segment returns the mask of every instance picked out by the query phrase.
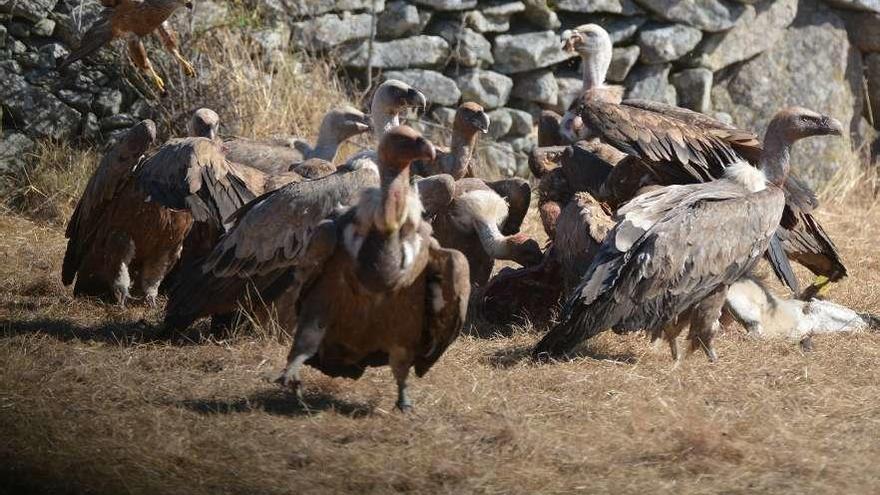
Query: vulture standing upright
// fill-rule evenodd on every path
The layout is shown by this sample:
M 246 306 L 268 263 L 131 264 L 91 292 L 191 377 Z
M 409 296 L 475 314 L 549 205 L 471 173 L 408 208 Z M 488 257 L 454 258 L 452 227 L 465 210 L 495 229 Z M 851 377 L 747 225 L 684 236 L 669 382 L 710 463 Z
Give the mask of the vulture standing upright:
M 130 237 L 124 229 L 115 228 L 113 220 L 117 209 L 125 210 L 138 207 L 129 196 L 132 185 L 133 170 L 156 139 L 156 125 L 151 121 L 145 120 L 132 127 L 121 139 L 110 148 L 91 177 L 68 223 L 65 235 L 68 239 L 62 270 L 62 282 L 68 286 L 76 279 L 74 294 L 110 298 L 122 303 L 128 294 L 129 276 L 125 263 L 133 249 Z
M 296 318 L 295 303 L 298 298 L 299 285 L 295 283 L 297 268 L 265 262 L 277 254 L 261 243 L 272 235 L 284 235 L 289 244 L 279 255 L 293 259 L 299 256 L 303 244 L 312 236 L 320 221 L 335 211 L 337 207 L 352 205 L 361 189 L 380 185 L 375 151 L 365 151 L 354 156 L 330 175 L 306 182 L 292 182 L 276 190 L 267 192 L 236 213 L 235 218 L 244 218 L 250 210 L 274 213 L 260 218 L 261 223 L 238 228 L 223 238 L 214 251 L 231 242 L 244 231 L 253 239 L 247 243 L 254 251 L 232 267 L 217 270 L 209 263 L 190 263 L 183 268 L 176 284 L 171 287 L 165 320 L 168 331 L 186 329 L 197 319 L 211 315 L 220 316 L 212 329 L 219 330 L 228 324 L 230 316 L 241 306 L 251 306 L 257 301 L 260 316 L 274 306 L 280 323 L 288 327 Z M 399 122 L 401 112 L 407 107 L 424 105 L 426 100 L 420 92 L 399 81 L 389 80 L 380 85 L 374 93 L 371 106 L 374 133 L 379 139 Z M 241 222 L 248 223 L 258 216 L 251 215 Z
M 136 285 L 143 293 L 148 303 L 154 305 L 160 284 L 179 258 L 185 242 L 186 257 L 197 258 L 212 248 L 217 239 L 224 231 L 224 221 L 256 195 L 225 158 L 221 144 L 216 138 L 219 116 L 209 109 L 200 109 L 194 114 L 190 127 L 191 137 L 171 139 L 140 164 L 136 172 L 136 186 L 132 193 L 137 208 L 119 220 L 125 223 L 134 241 L 135 250 L 132 266 L 140 275 Z
M 335 159 L 339 146 L 348 139 L 368 131 L 370 127 L 369 117 L 351 106 L 332 110 L 325 115 L 321 123 L 316 144 L 312 147 L 304 141 L 297 139 L 288 141 L 277 139 L 266 141 L 259 141 L 241 138 L 228 139 L 224 141 L 227 159 L 233 162 L 246 165 L 268 174 L 276 174 L 288 172 L 300 172 L 298 167 L 310 159 L 318 159 L 332 163 Z M 305 178 L 316 178 L 307 172 L 299 174 Z M 402 108 L 406 106 L 406 101 L 398 104 Z
M 634 198 L 617 212 L 619 222 L 605 239 L 578 287 L 570 294 L 563 309 L 562 319 L 538 344 L 534 351 L 535 357 L 561 357 L 571 352 L 580 342 L 608 329 L 618 332 L 647 330 L 654 339 L 665 338 L 669 342 L 674 360 L 679 358 L 676 336 L 689 324 L 690 349 L 702 348 L 711 360 L 717 359 L 712 341 L 728 287 L 747 273 L 766 250 L 780 223 L 786 203 L 783 187 L 789 172 L 789 151 L 795 141 L 810 136 L 843 134 L 839 121 L 801 108 L 789 108 L 778 113 L 770 123 L 757 169 L 744 161 L 728 165 L 723 178 L 705 183 L 662 187 Z M 729 235 L 706 235 L 707 232 L 724 232 Z
M 620 95 L 605 85 L 605 77 L 612 55 L 612 44 L 608 33 L 598 25 L 588 24 L 567 33 L 566 46 L 579 52 L 582 57 L 585 93 L 574 102 L 562 121 L 562 132 L 570 141 L 593 140 L 615 148 L 628 156 L 616 164 L 603 185 L 607 194 L 611 190 L 611 199 L 619 205 L 628 200 L 643 186 L 705 182 L 725 175 L 725 166 L 742 161 L 758 166 L 762 145 L 754 134 L 735 128 L 693 111 L 650 101 L 630 100 L 621 102 Z M 782 186 L 786 196 L 786 206 L 780 230 L 771 242 L 767 256 L 780 279 L 795 291 L 797 281 L 784 254 L 801 263 L 819 276 L 814 288 L 819 289 L 829 281 L 839 280 L 846 275 L 846 270 L 834 245 L 811 213 L 817 202 L 812 192 L 795 178 L 789 176 Z
M 280 374 L 278 382 L 301 392 L 300 367 L 308 364 L 331 376 L 359 378 L 369 366 L 389 365 L 397 382 L 397 407 L 403 411 L 411 410 L 412 404 L 407 392 L 407 377 L 412 366 L 418 376 L 424 375 L 457 336 L 464 322 L 469 294 L 468 265 L 462 253 L 440 247 L 431 236 L 431 228 L 422 218 L 422 208 L 417 194 L 410 186 L 409 164 L 414 159 L 433 158 L 434 150 L 431 144 L 412 129 L 402 126 L 388 132 L 379 145 L 380 187 L 365 190 L 355 206 L 322 224 L 320 235 L 314 237 L 304 249 L 306 255 L 295 261 L 298 266 L 311 266 L 311 273 L 303 277 L 297 330 L 286 368 Z
M 191 10 L 193 6 L 190 0 L 100 0 L 104 8 L 100 16 L 89 28 L 80 41 L 80 46 L 66 57 L 58 66 L 59 71 L 73 63 L 94 53 L 111 41 L 123 37 L 127 38 L 129 54 L 135 65 L 149 76 L 160 92 L 165 92 L 165 83 L 156 72 L 149 59 L 145 48 L 141 39 L 154 31 L 158 32 L 164 46 L 180 64 L 186 74 L 193 78 L 196 74 L 194 68 L 179 52 L 177 36 L 166 20 L 179 8 L 185 7 Z

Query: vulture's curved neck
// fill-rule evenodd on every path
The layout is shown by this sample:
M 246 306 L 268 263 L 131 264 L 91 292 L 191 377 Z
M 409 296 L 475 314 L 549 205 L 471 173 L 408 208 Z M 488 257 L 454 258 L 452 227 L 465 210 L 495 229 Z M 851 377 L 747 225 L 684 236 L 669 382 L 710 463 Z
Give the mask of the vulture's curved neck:
M 335 158 L 340 143 L 335 133 L 322 129 L 319 134 L 316 144 L 308 158 L 317 158 L 332 162 Z
M 595 88 L 603 87 L 605 84 L 605 80 L 611 59 L 611 54 L 603 52 L 581 54 L 582 59 L 583 89 L 585 91 Z
M 470 167 L 470 164 L 477 141 L 477 134 L 469 130 L 458 128 L 454 128 L 450 146 L 450 151 L 454 158 L 455 162 L 453 169 L 446 172 L 458 179 L 464 177 Z
M 408 166 L 401 169 L 393 169 L 389 167 L 380 167 L 381 205 L 382 210 L 381 217 L 386 231 L 390 231 L 397 230 L 405 219 L 408 208 L 408 201 L 410 194 L 410 171 Z
M 784 138 L 781 133 L 777 132 L 771 127 L 765 136 L 764 147 L 759 163 L 761 169 L 767 178 L 767 181 L 781 187 L 786 180 L 790 167 L 790 152 L 792 144 L 791 141 Z

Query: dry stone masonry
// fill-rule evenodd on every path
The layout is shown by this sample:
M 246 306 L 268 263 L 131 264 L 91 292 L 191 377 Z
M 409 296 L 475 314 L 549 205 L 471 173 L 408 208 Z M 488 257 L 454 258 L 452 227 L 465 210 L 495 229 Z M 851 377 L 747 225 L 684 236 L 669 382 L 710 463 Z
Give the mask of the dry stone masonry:
M 534 120 L 542 109 L 564 111 L 580 90 L 579 59 L 561 50 L 560 32 L 587 22 L 602 24 L 616 43 L 608 80 L 625 87 L 629 98 L 646 98 L 687 107 L 762 133 L 769 117 L 782 105 L 801 105 L 837 117 L 851 130 L 852 144 L 842 140 L 816 140 L 799 147 L 795 159 L 808 180 L 817 185 L 856 161 L 853 144 L 871 150 L 880 118 L 880 2 L 874 0 L 263 0 L 255 4 L 268 23 L 262 34 L 267 53 L 291 48 L 335 56 L 344 74 L 363 80 L 366 70 L 374 70 L 374 76 L 401 79 L 422 89 L 433 104 L 426 118 L 448 128 L 458 104 L 469 99 L 484 105 L 493 120 L 489 135 L 498 142 L 485 148 L 483 155 L 505 174 L 527 174 L 525 154 L 534 144 Z M 95 0 L 59 0 L 0 0 L 0 94 L 3 110 L 0 168 L 6 167 L 40 138 L 102 140 L 141 117 L 150 108 L 129 85 L 120 84 L 118 60 L 104 58 L 107 64 L 76 64 L 58 85 L 37 84 L 32 75 L 62 59 L 100 9 Z M 201 0 L 188 26 L 222 25 L 227 8 L 221 0 Z

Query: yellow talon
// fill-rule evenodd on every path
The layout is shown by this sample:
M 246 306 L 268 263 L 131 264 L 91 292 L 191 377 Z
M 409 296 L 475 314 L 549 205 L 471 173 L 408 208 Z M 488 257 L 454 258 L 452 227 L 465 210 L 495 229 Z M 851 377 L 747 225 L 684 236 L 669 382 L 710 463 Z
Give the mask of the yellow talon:
M 165 93 L 165 84 L 162 78 L 153 70 L 150 71 L 150 76 L 157 87 L 160 93 Z
M 824 296 L 829 291 L 831 286 L 829 278 L 825 276 L 817 276 L 813 283 L 814 286 L 818 289 L 816 292 L 817 295 Z
M 194 77 L 196 76 L 196 72 L 192 64 L 186 60 L 182 58 L 181 57 L 180 62 L 184 71 L 188 77 Z

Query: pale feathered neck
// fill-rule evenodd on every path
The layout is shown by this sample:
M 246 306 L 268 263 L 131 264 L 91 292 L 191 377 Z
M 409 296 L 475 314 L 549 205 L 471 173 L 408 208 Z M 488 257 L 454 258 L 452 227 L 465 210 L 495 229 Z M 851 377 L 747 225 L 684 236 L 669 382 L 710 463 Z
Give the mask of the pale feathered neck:
M 743 161 L 727 166 L 724 173 L 726 178 L 741 185 L 750 192 L 757 192 L 766 189 L 767 182 L 767 178 L 762 171 Z

